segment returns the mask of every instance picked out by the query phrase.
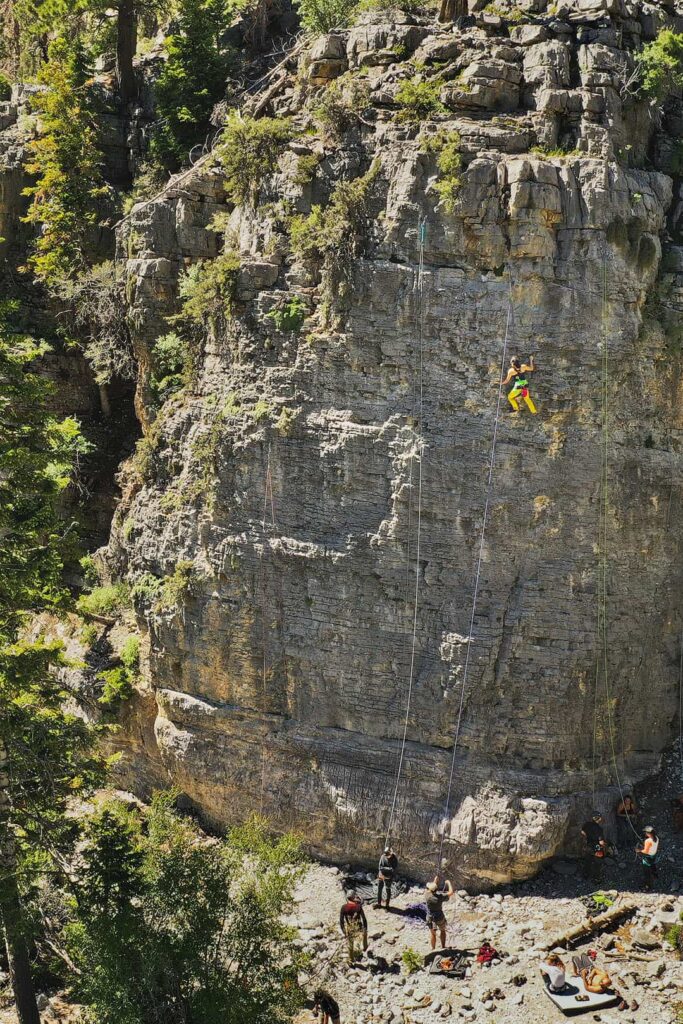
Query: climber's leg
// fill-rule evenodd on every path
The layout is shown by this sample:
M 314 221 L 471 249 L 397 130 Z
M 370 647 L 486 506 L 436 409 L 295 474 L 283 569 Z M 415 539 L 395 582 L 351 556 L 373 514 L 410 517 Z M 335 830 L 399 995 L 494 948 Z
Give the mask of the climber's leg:
M 517 398 L 520 393 L 518 389 L 512 389 L 507 396 L 509 402 L 512 407 L 513 411 L 518 412 L 519 410 L 519 403 L 517 402 Z
M 537 410 L 533 401 L 530 396 L 529 391 L 526 387 L 522 392 L 522 396 L 527 407 L 532 414 L 536 414 Z

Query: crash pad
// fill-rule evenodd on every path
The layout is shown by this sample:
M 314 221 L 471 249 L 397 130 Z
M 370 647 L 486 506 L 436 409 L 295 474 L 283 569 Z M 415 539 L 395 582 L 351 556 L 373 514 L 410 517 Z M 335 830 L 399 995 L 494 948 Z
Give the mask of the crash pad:
M 571 1016 L 608 1008 L 619 1003 L 619 999 L 614 993 L 596 994 L 587 991 L 582 978 L 576 978 L 572 977 L 565 986 L 561 993 L 552 992 L 546 984 L 544 990 L 553 1003 L 559 1008 L 564 1015 Z M 588 1001 L 576 1001 L 576 995 L 588 995 Z

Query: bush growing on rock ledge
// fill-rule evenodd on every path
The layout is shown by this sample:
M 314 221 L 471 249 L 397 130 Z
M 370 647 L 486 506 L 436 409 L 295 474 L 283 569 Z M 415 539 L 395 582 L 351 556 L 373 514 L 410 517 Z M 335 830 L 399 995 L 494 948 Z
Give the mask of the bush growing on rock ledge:
M 293 132 L 288 119 L 264 118 L 251 118 L 235 113 L 230 116 L 221 138 L 221 143 L 216 150 L 216 155 L 226 175 L 224 185 L 227 198 L 236 204 L 255 204 L 259 187 L 266 177 L 273 173 L 277 165 L 277 160 L 284 147 L 292 138 Z
M 456 131 L 441 130 L 435 134 L 426 136 L 422 145 L 423 152 L 435 155 L 437 167 L 439 174 L 439 180 L 434 184 L 433 189 L 439 196 L 447 213 L 452 215 L 458 207 L 461 180 L 460 173 L 462 161 L 460 151 L 460 134 Z
M 641 80 L 641 88 L 648 96 L 661 101 L 674 90 L 683 87 L 683 34 L 676 33 L 669 29 L 662 29 L 658 34 L 655 40 L 646 44 L 636 56 L 636 64 Z
M 351 181 L 342 181 L 337 184 L 326 207 L 315 205 L 308 216 L 295 216 L 290 223 L 290 238 L 292 252 L 295 258 L 305 264 L 315 264 L 322 261 L 323 281 L 323 296 L 326 303 L 330 300 L 334 287 L 338 286 L 340 298 L 344 298 L 350 289 L 354 260 L 360 251 L 368 210 L 367 203 L 372 188 L 378 176 L 381 165 L 379 160 L 374 160 L 367 173 Z
M 396 93 L 395 98 L 401 109 L 397 116 L 397 121 L 413 124 L 418 124 L 431 115 L 445 112 L 446 108 L 440 99 L 442 84 L 441 78 L 425 81 L 416 76 L 410 80 L 402 82 Z
M 348 27 L 351 22 L 356 8 L 357 0 L 294 0 L 297 8 L 302 26 L 307 30 L 314 33 L 326 33 L 336 29 Z
M 191 266 L 181 277 L 179 288 L 182 308 L 178 318 L 186 320 L 198 326 L 211 326 L 214 330 L 224 325 L 231 315 L 236 294 L 237 280 L 240 268 L 240 260 L 238 255 L 231 251 L 226 251 L 215 259 L 208 261 L 201 261 Z

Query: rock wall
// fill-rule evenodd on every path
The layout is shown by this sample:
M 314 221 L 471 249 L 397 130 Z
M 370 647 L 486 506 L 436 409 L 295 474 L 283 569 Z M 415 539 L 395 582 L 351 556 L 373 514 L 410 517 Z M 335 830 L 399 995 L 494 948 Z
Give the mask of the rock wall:
M 532 874 L 542 861 L 573 842 L 575 822 L 595 803 L 609 811 L 618 785 L 653 774 L 676 729 L 681 593 L 680 359 L 677 344 L 679 182 L 672 174 L 669 118 L 677 118 L 677 100 L 659 117 L 651 104 L 625 90 L 636 48 L 666 22 L 681 27 L 672 5 L 610 0 L 517 3 L 512 21 L 470 2 L 471 16 L 450 29 L 410 15 L 374 19 L 317 42 L 269 107 L 305 129 L 320 89 L 348 69 L 370 89 L 370 105 L 338 141 L 308 132 L 289 145 L 251 210 L 226 203 L 221 168 L 210 162 L 133 214 L 120 231 L 119 253 L 127 262 L 130 321 L 141 366 L 137 401 L 151 453 L 144 473 L 130 466 L 107 555 L 111 571 L 137 584 L 136 606 L 146 638 L 143 684 L 118 737 L 123 782 L 142 793 L 172 779 L 209 823 L 219 828 L 258 809 L 281 828 L 301 828 L 315 853 L 338 860 L 373 859 L 389 829 L 407 867 L 428 872 L 438 860 L 441 834 L 451 874 L 478 888 Z M 237 310 L 224 329 L 206 331 L 195 382 L 153 414 L 147 389 L 151 347 L 177 306 L 179 272 L 192 261 L 215 258 L 225 240 L 208 225 L 221 209 L 229 214 L 228 238 L 241 254 Z M 327 324 L 321 310 L 320 274 L 294 262 L 287 248 L 282 216 L 326 203 L 335 184 L 366 172 L 375 157 L 380 163 L 348 296 L 335 294 Z M 507 353 L 536 354 L 536 417 L 495 409 L 511 299 Z M 608 345 L 607 682 L 596 670 L 602 647 L 598 626 L 604 338 Z M 457 209 L 448 215 L 433 188 L 439 172 L 423 138 L 438 127 L 460 133 L 463 167 Z M 440 77 L 442 110 L 412 126 L 396 118 L 398 85 L 414 75 Z M 300 332 L 279 333 L 267 314 L 296 294 L 310 313 Z M 495 424 L 495 456 L 473 629 L 470 623 Z M 149 583 L 183 579 L 172 602 L 153 600 Z M 303 185 L 296 171 L 302 154 L 319 158 L 313 179 Z M 422 278 L 417 229 L 426 223 Z M 405 725 L 407 746 L 396 785 Z M 453 762 L 452 799 L 445 804 Z

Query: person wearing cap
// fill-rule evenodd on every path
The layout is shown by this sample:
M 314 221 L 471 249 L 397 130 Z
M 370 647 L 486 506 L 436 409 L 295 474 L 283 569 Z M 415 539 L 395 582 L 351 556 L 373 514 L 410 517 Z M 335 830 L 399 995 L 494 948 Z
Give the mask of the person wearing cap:
M 590 820 L 582 825 L 581 832 L 586 844 L 586 852 L 584 858 L 584 867 L 586 876 L 597 880 L 601 877 L 604 858 L 607 852 L 607 845 L 602 826 L 602 816 L 599 811 L 594 811 Z
M 392 884 L 398 865 L 398 859 L 391 846 L 386 846 L 379 862 L 378 873 L 378 880 L 377 899 L 375 905 L 375 909 L 380 909 L 382 904 L 382 897 L 385 886 L 386 888 L 386 908 L 389 908 L 392 892 Z
M 454 892 L 450 881 L 446 880 L 444 890 L 438 891 L 438 874 L 433 881 L 427 883 L 425 890 L 425 901 L 427 909 L 427 923 L 430 930 L 430 942 L 432 950 L 436 950 L 436 934 L 438 928 L 442 950 L 446 948 L 446 939 L 447 921 L 443 909 L 443 904 L 448 901 Z
M 642 844 L 636 848 L 636 852 L 641 856 L 641 862 L 643 869 L 643 881 L 644 887 L 647 891 L 651 891 L 653 886 L 653 879 L 657 877 L 657 859 L 659 847 L 659 839 L 653 826 L 648 825 L 644 829 L 645 838 Z
M 348 896 L 340 911 L 339 924 L 342 932 L 347 940 L 349 959 L 349 963 L 353 964 L 360 955 L 355 946 L 361 943 L 364 952 L 368 947 L 368 926 L 361 899 L 356 893 L 352 892 Z

